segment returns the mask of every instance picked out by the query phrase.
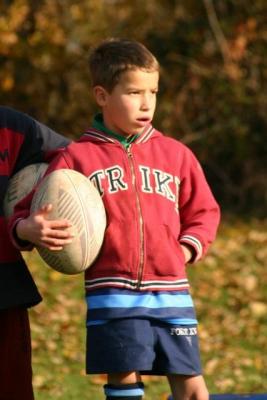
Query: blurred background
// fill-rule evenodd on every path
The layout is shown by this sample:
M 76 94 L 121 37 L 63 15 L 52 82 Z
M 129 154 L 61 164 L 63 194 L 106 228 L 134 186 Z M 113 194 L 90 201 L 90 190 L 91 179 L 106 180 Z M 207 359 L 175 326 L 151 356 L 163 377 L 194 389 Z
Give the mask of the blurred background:
M 191 148 L 201 162 L 213 191 L 223 210 L 223 219 L 217 240 L 207 258 L 189 272 L 200 323 L 200 332 L 205 370 L 210 389 L 215 392 L 258 392 L 267 391 L 267 326 L 267 271 L 266 267 L 267 249 L 266 217 L 267 191 L 267 4 L 265 0 L 78 0 L 0 0 L 0 102 L 28 113 L 59 132 L 75 139 L 89 126 L 96 109 L 92 96 L 87 62 L 89 50 L 103 39 L 111 36 L 135 39 L 144 43 L 157 57 L 161 66 L 160 88 L 154 126 L 169 136 L 179 139 Z M 87 387 L 88 379 L 83 376 L 83 372 L 84 328 L 82 278 L 69 279 L 45 267 L 40 267 L 40 259 L 33 254 L 27 256 L 32 262 L 32 271 L 42 290 L 44 302 L 32 311 L 34 351 L 35 386 L 38 390 L 37 399 L 71 399 Z M 161 380 L 148 381 L 148 399 L 162 398 L 168 390 Z M 91 394 L 84 398 L 94 399 L 94 388 L 102 377 L 90 382 Z M 72 378 L 67 391 L 62 383 L 65 378 Z
M 166 133 L 183 141 L 194 150 L 202 163 L 215 193 L 225 210 L 265 215 L 267 195 L 266 188 L 267 122 L 267 6 L 265 0 L 189 0 L 185 1 L 169 0 L 81 0 L 77 1 L 61 0 L 0 0 L 0 103 L 11 105 L 34 116 L 60 132 L 72 137 L 78 137 L 89 125 L 96 110 L 91 95 L 87 61 L 90 48 L 106 37 L 113 36 L 132 38 L 143 42 L 157 57 L 162 67 L 160 90 L 154 125 Z

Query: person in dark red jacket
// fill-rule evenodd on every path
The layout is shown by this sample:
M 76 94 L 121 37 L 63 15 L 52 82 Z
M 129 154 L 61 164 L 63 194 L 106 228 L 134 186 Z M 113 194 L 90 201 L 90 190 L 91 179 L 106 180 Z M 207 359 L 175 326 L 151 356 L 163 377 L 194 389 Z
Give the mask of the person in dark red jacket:
M 52 150 L 60 147 L 64 147 L 69 143 L 68 139 L 56 133 L 44 125 L 27 115 L 11 108 L 0 106 L 0 400 L 33 400 L 31 357 L 30 329 L 27 309 L 41 302 L 41 296 L 27 267 L 18 249 L 13 246 L 8 235 L 6 221 L 4 217 L 3 202 L 10 178 L 17 172 L 29 164 L 47 161 L 52 154 Z
M 81 172 L 95 184 L 102 196 L 107 216 L 107 226 L 103 245 L 95 263 L 85 271 L 86 298 L 88 307 L 87 326 L 87 374 L 108 373 L 108 381 L 104 388 L 107 400 L 140 400 L 144 392 L 141 374 L 165 375 L 168 379 L 174 400 L 208 400 L 208 392 L 202 374 L 198 347 L 197 322 L 186 272 L 187 264 L 195 262 L 205 255 L 216 234 L 220 216 L 219 208 L 206 181 L 201 166 L 189 148 L 173 138 L 167 137 L 155 129 L 151 124 L 155 110 L 159 76 L 159 65 L 154 56 L 140 43 L 133 41 L 115 39 L 105 41 L 91 53 L 90 62 L 94 95 L 103 113 L 96 116 L 92 127 L 76 142 L 72 144 L 51 163 L 47 174 L 56 169 L 69 168 Z M 32 194 L 18 205 L 15 216 L 10 220 L 10 232 L 15 245 L 17 235 L 20 239 L 49 248 L 64 246 L 68 229 L 54 230 L 56 221 L 48 221 L 40 210 L 30 216 L 29 205 Z

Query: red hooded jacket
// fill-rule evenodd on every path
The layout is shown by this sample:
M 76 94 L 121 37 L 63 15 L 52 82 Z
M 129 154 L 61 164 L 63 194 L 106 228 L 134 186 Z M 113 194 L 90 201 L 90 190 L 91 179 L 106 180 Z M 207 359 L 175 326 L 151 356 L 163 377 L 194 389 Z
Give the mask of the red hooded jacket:
M 191 262 L 197 261 L 205 254 L 210 244 L 214 240 L 220 217 L 219 208 L 206 181 L 201 166 L 189 149 L 178 141 L 163 135 L 150 126 L 126 149 L 117 139 L 92 128 L 76 142 L 71 144 L 51 163 L 48 171 L 65 168 L 77 170 L 86 176 L 95 184 L 102 196 L 107 216 L 107 226 L 103 245 L 98 257 L 92 266 L 85 271 L 86 289 L 89 290 L 106 287 L 113 287 L 142 290 L 182 290 L 188 287 L 184 255 L 181 248 L 182 243 L 191 247 L 194 255 Z M 26 211 L 16 215 L 25 217 L 30 212 Z

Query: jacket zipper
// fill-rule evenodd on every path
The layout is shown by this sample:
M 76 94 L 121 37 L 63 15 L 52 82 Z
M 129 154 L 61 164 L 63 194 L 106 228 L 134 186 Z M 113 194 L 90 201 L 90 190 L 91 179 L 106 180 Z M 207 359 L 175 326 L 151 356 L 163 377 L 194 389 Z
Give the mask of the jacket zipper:
M 140 236 L 139 234 L 140 244 L 140 257 L 138 269 L 137 282 L 137 289 L 140 289 L 143 274 L 144 264 L 144 223 L 141 210 L 140 198 L 139 197 L 136 182 L 136 178 L 133 161 L 133 155 L 130 149 L 130 145 L 127 149 L 127 153 L 129 161 L 132 176 L 132 180 L 133 188 L 134 186 L 136 192 L 136 196 L 137 210 L 139 218 L 139 224 L 140 228 L 139 230 Z

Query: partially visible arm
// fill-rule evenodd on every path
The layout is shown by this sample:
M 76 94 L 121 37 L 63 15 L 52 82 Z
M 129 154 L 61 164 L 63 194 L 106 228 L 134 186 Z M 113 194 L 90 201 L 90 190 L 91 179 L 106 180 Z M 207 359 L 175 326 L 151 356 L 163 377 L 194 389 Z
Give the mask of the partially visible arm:
M 70 143 L 69 139 L 57 133 L 45 125 L 36 120 L 24 113 L 17 112 L 16 117 L 18 120 L 18 124 L 23 127 L 24 137 L 24 141 L 21 147 L 19 156 L 17 160 L 14 173 L 27 165 L 38 162 L 49 161 L 55 156 L 56 152 L 53 152 L 57 149 L 66 147 Z
M 181 230 L 179 241 L 183 247 L 183 251 L 188 262 L 193 262 L 198 260 L 207 253 L 208 248 L 215 238 L 220 218 L 220 211 L 217 203 L 213 196 L 200 165 L 192 152 L 188 149 L 184 157 L 184 175 L 181 180 L 180 195 L 180 208 Z

